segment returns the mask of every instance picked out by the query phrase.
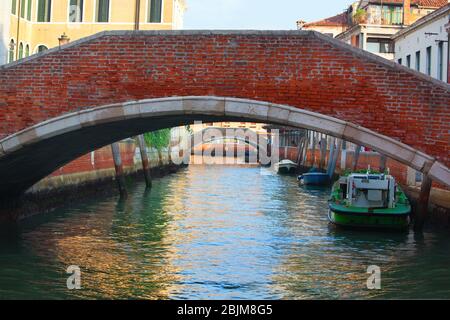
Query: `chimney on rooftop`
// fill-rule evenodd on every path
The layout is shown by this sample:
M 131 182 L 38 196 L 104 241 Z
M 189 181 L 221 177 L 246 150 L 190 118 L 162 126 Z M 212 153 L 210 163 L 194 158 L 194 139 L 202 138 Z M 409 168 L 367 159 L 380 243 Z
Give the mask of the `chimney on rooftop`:
M 67 36 L 65 32 L 63 32 L 63 34 L 58 38 L 59 44 L 59 46 L 62 46 L 69 43 L 70 42 L 70 38 Z
M 412 1 L 408 0 L 403 0 L 403 25 L 410 25 L 410 17 L 411 13 L 410 2 Z
M 298 20 L 297 23 L 297 28 L 298 30 L 302 30 L 304 25 L 305 25 L 306 22 L 302 20 Z

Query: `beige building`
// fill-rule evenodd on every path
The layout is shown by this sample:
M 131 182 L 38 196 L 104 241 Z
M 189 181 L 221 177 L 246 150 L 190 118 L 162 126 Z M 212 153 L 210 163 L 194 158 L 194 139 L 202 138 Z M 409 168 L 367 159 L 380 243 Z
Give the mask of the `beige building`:
M 137 28 L 143 30 L 166 30 L 182 28 L 184 12 L 186 8 L 185 0 L 0 0 L 0 35 L 2 39 L 0 46 L 0 64 L 10 62 L 59 45 L 60 41 L 75 40 L 106 30 L 132 30 Z
M 335 37 L 348 29 L 349 25 L 348 18 L 348 13 L 342 13 L 337 15 L 317 21 L 308 23 L 302 20 L 297 21 L 297 28 L 300 30 L 312 30 L 320 32 L 331 37 Z

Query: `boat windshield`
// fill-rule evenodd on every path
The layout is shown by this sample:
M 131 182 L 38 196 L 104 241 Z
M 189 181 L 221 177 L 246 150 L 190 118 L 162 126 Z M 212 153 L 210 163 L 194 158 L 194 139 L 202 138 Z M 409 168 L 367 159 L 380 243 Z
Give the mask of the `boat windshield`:
M 383 175 L 354 175 L 353 178 L 360 179 L 378 180 L 384 180 L 385 178 L 385 176 Z

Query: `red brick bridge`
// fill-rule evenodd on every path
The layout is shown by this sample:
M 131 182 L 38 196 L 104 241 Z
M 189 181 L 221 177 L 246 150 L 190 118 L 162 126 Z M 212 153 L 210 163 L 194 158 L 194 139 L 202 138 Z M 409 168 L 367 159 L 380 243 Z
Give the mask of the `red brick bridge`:
M 427 174 L 434 180 L 450 186 L 450 86 L 316 32 L 305 31 L 114 31 L 101 33 L 0 67 L 0 197 L 6 199 L 19 195 L 32 185 L 61 166 L 90 151 L 118 140 L 147 131 L 190 123 L 196 121 L 246 121 L 270 123 L 312 129 L 370 147 Z

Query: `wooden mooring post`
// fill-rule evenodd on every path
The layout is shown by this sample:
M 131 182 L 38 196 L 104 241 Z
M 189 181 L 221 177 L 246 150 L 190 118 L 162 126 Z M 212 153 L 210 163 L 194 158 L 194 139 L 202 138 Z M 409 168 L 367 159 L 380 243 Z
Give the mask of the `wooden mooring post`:
M 327 136 L 322 134 L 320 136 L 320 153 L 319 168 L 322 169 L 325 167 L 326 160 L 327 146 Z
M 116 143 L 111 144 L 111 148 L 115 167 L 116 182 L 117 181 L 120 194 L 123 198 L 127 196 L 127 192 L 125 184 L 125 180 L 122 161 L 121 159 L 119 143 L 115 142 Z
M 308 130 L 306 133 L 305 140 L 305 144 L 303 149 L 302 160 L 302 164 L 305 166 L 307 166 L 308 154 L 308 149 L 310 145 L 310 133 Z
M 359 158 L 361 150 L 362 147 L 359 145 L 357 145 L 354 153 L 353 160 L 352 170 L 355 171 L 357 170 Z
M 430 195 L 432 184 L 432 179 L 427 175 L 429 174 L 424 174 L 423 176 L 421 188 L 419 197 L 417 201 L 414 219 L 414 232 L 422 232 L 425 221 L 428 215 L 428 206 Z
M 379 171 L 382 173 L 384 173 L 386 169 L 386 167 L 387 157 L 385 155 L 381 154 L 380 155 L 380 162 Z
M 306 137 L 302 137 L 299 142 L 297 152 L 297 165 L 299 166 L 302 164 L 304 149 L 307 142 L 306 143 L 307 138 Z
M 137 136 L 138 143 L 140 151 L 142 165 L 144 177 L 146 182 L 146 186 L 151 189 L 152 185 L 151 168 L 150 166 L 148 157 L 147 152 L 147 148 L 144 137 L 142 134 Z
M 312 152 L 311 167 L 314 167 L 316 162 L 316 148 L 317 134 L 316 132 L 312 132 L 312 149 L 311 147 Z
M 307 130 L 306 131 L 306 135 L 305 148 L 303 152 L 303 164 L 304 166 L 308 166 L 308 150 L 311 145 L 311 131 Z
M 337 144 L 335 147 L 334 152 L 330 160 L 331 162 L 329 173 L 330 180 L 332 178 L 336 169 L 336 166 L 337 160 L 341 151 L 342 145 L 342 140 L 340 139 L 334 139 L 337 140 Z M 334 142 L 333 143 L 334 145 Z
M 329 143 L 328 143 L 330 151 L 329 151 L 327 167 L 327 172 L 331 178 L 332 174 L 330 174 L 332 168 L 331 167 L 333 163 L 333 161 L 334 155 L 336 151 L 335 146 L 336 138 L 332 137 L 331 138 L 331 139 Z

